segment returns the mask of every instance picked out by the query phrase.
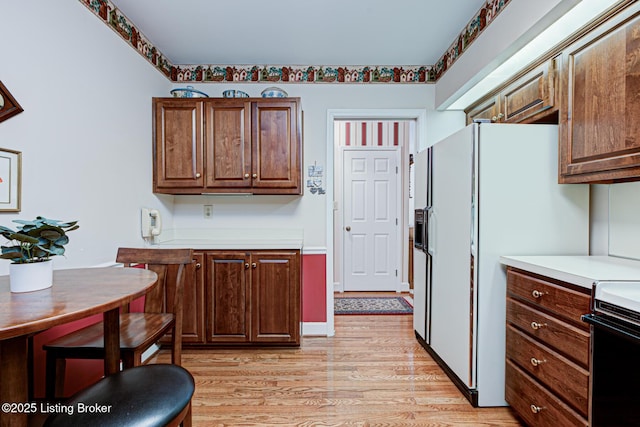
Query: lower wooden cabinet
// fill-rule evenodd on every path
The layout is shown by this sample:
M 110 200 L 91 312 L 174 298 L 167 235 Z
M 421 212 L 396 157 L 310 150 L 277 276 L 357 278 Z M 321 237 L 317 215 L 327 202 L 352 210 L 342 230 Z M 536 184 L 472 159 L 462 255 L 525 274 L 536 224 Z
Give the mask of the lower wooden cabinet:
M 185 290 L 185 305 L 183 335 L 183 345 L 266 345 L 271 344 L 296 346 L 300 344 L 301 283 L 300 250 L 221 251 L 212 250 L 195 252 L 195 258 Z
M 507 325 L 506 348 L 506 400 L 529 426 L 587 426 L 589 386 L 589 327 L 581 321 L 580 316 L 590 311 L 590 291 L 576 286 L 509 267 L 507 273 Z

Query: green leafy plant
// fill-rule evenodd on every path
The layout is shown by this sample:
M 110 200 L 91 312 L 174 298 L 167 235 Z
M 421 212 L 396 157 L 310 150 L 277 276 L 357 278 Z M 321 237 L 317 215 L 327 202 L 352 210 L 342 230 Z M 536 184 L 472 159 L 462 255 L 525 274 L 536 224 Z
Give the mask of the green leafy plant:
M 21 220 L 12 221 L 22 225 L 15 231 L 7 227 L 0 226 L 0 234 L 8 240 L 10 244 L 0 246 L 1 250 L 0 259 L 8 259 L 17 264 L 42 262 L 49 260 L 51 256 L 62 255 L 66 252 L 64 246 L 68 243 L 69 239 L 66 233 L 70 231 L 78 229 L 77 221 L 67 222 L 63 222 L 38 216 L 35 220 L 31 221 Z

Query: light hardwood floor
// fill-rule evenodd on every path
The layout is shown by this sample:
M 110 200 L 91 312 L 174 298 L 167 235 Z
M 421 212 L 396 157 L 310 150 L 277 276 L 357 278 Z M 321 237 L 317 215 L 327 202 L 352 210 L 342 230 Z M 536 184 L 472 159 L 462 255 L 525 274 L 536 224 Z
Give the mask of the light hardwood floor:
M 521 426 L 509 408 L 473 408 L 415 339 L 411 315 L 343 315 L 335 317 L 336 336 L 332 337 L 303 337 L 301 348 L 203 349 L 184 349 L 183 364 L 196 378 L 196 390 L 193 400 L 193 426 L 469 426 Z M 169 362 L 169 353 L 164 350 L 154 359 L 161 362 Z

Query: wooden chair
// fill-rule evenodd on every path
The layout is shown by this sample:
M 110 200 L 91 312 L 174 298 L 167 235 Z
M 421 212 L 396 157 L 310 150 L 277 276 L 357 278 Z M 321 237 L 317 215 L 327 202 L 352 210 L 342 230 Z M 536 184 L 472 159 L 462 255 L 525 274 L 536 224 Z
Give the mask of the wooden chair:
M 185 267 L 192 262 L 192 249 L 147 249 L 119 248 L 116 260 L 126 266 L 143 264 L 158 275 L 158 284 L 145 296 L 144 313 L 129 312 L 128 307 L 124 307 L 120 315 L 120 352 L 124 369 L 140 365 L 143 352 L 156 343 L 167 333 L 171 331 L 172 363 L 181 366 L 183 306 L 183 291 L 186 274 Z M 46 353 L 46 399 L 53 399 L 63 395 L 66 359 L 99 359 L 104 358 L 103 322 L 99 322 L 56 339 L 42 346 Z
M 191 401 L 195 388 L 195 383 L 191 374 L 185 369 L 179 366 L 167 364 L 155 364 L 134 367 L 104 378 L 73 396 L 63 403 L 66 407 L 78 408 L 84 405 L 102 410 L 88 410 L 60 411 L 49 416 L 44 423 L 45 427 L 99 426 L 104 427 L 139 426 L 156 427 L 177 426 L 181 424 L 185 427 L 191 427 Z

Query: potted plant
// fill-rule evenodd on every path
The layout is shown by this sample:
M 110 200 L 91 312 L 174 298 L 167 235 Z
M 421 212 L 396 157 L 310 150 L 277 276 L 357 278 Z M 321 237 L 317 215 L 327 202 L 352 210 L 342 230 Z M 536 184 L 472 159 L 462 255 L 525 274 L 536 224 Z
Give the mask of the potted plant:
M 64 247 L 70 240 L 65 233 L 79 228 L 77 221 L 63 222 L 38 216 L 34 221 L 19 220 L 12 221 L 21 225 L 15 231 L 7 227 L 0 226 L 0 234 L 8 240 L 8 244 L 1 246 L 0 259 L 6 259 L 11 260 L 10 271 L 10 286 L 12 292 L 28 292 L 47 288 L 52 285 L 52 263 L 50 258 L 57 255 L 62 255 L 66 252 Z

